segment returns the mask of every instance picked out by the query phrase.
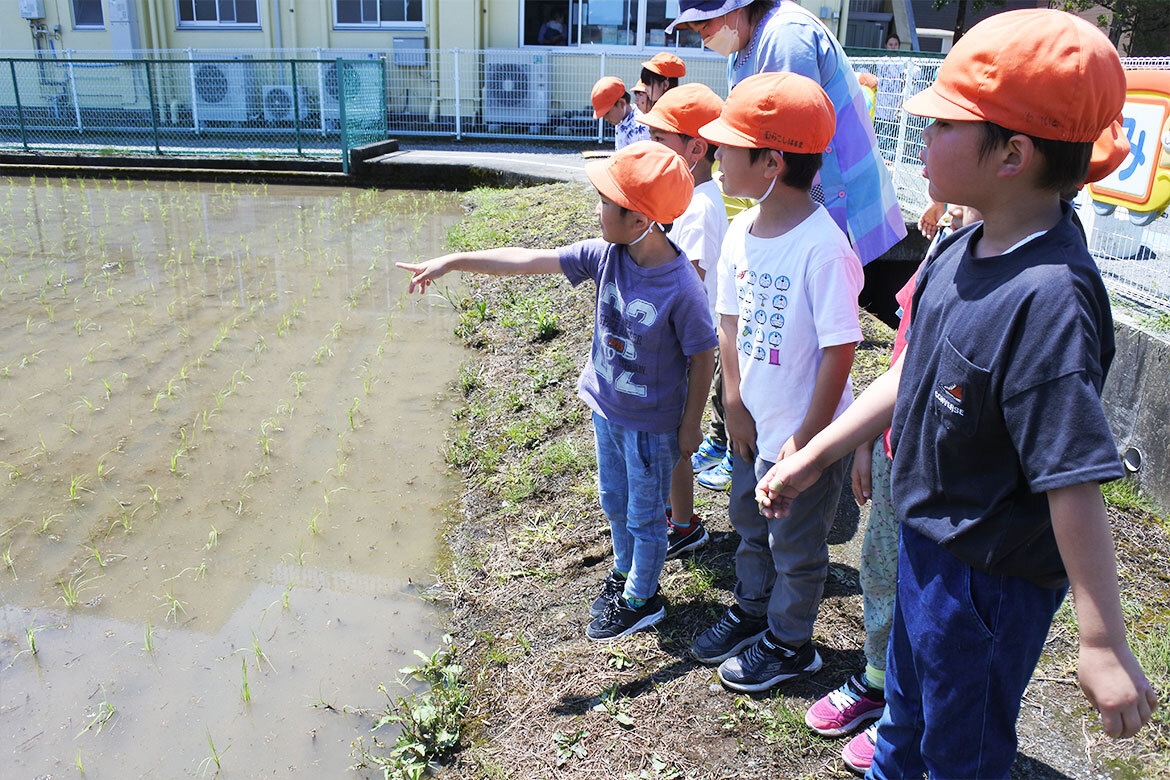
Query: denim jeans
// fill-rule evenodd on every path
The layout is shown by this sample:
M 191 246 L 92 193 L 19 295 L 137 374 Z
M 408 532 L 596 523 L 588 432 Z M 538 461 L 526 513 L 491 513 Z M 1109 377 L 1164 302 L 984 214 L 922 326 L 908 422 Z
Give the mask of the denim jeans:
M 992 575 L 973 569 L 931 540 L 903 524 L 899 546 L 898 583 L 885 677 L 886 709 L 878 727 L 874 760 L 867 778 L 918 778 L 927 773 L 932 779 L 971 778 L 1008 778 L 1017 746 L 1015 726 L 1021 700 L 1044 645 L 1052 618 L 1068 588 L 1044 589 L 1018 577 Z
M 627 598 L 650 599 L 656 592 L 667 549 L 667 527 L 665 513 L 672 471 L 680 456 L 676 430 L 660 433 L 636 431 L 610 422 L 594 412 L 593 417 L 597 451 L 600 503 L 611 525 L 616 570 L 628 574 L 623 595 Z

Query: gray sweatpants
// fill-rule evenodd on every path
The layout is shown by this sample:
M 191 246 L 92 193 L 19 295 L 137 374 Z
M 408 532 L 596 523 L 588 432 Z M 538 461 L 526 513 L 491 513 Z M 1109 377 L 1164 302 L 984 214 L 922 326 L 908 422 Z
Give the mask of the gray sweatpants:
M 759 617 L 766 616 L 770 630 L 781 642 L 796 648 L 810 641 L 827 574 L 829 559 L 827 538 L 832 525 L 844 480 L 844 461 L 839 461 L 826 469 L 816 484 L 797 497 L 787 517 L 767 519 L 761 515 L 754 496 L 755 485 L 774 464 L 757 457 L 753 465 L 735 453 L 733 457 L 733 472 L 729 511 L 732 524 L 741 537 L 735 560 L 737 579 L 735 595 L 739 607 L 747 614 Z

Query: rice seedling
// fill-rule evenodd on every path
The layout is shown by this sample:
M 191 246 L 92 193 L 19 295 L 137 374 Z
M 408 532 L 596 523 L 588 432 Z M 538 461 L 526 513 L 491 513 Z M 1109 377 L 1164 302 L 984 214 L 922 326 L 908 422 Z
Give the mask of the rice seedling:
M 216 772 L 214 776 L 218 776 L 222 770 L 220 757 L 221 753 L 217 749 L 213 741 L 209 731 L 205 734 L 211 753 L 200 762 L 198 770 L 201 777 L 211 770 L 213 764 Z M 222 753 L 225 754 L 229 750 L 233 743 L 229 743 L 227 747 L 223 749 Z
M 89 478 L 84 474 L 72 475 L 70 480 L 69 497 L 69 502 L 76 502 L 80 501 L 82 492 L 94 492 L 85 486 Z
M 96 727 L 95 733 L 100 733 L 109 720 L 115 715 L 117 711 L 115 707 L 106 701 L 100 702 L 96 711 L 87 725 L 77 735 L 75 739 L 80 737 L 85 733 Z
M 211 524 L 210 529 L 204 549 L 210 550 L 218 544 L 219 537 L 219 533 L 215 526 Z
M 177 624 L 179 612 L 186 614 L 185 607 L 185 603 L 178 599 L 174 594 L 173 583 L 168 581 L 162 596 L 155 596 L 156 599 L 162 602 L 168 608 L 164 620 L 166 622 L 175 621 Z
M 349 427 L 351 431 L 356 430 L 357 426 L 356 417 L 358 411 L 359 399 L 354 397 L 351 405 L 348 410 Z
M 25 630 L 26 647 L 15 655 L 10 663 L 5 669 L 10 668 L 22 655 L 27 654 L 31 655 L 35 657 L 39 652 L 36 644 L 36 634 L 50 627 L 47 625 L 42 625 L 38 626 L 30 624 Z
M 308 526 L 311 533 L 315 535 L 319 534 L 320 530 L 317 522 L 321 514 L 320 510 L 315 510 L 313 515 L 308 519 Z
M 0 465 L 1 465 L 9 470 L 9 480 L 16 480 L 22 478 L 22 473 L 19 468 L 15 465 L 6 461 L 0 461 Z
M 150 617 L 148 615 L 146 622 L 144 633 L 144 637 L 143 650 L 146 652 L 154 652 L 155 648 L 154 637 L 154 631 Z
M 155 507 L 157 508 L 159 504 L 159 497 L 157 489 L 149 484 L 145 484 L 142 486 L 146 487 L 149 492 L 150 496 L 150 500 Z
M 183 476 L 179 473 L 178 464 L 179 460 L 186 452 L 185 448 L 179 446 L 172 454 L 170 460 L 170 472 L 176 476 Z
M 242 668 L 242 677 L 241 698 L 244 703 L 251 703 L 251 695 L 248 682 L 246 658 L 241 658 Z
M 3 552 L 0 552 L 0 561 L 9 572 L 14 579 L 18 579 L 15 571 L 14 560 L 12 554 L 12 545 L 11 542 Z
M 106 458 L 109 453 L 105 453 L 98 461 L 97 468 L 97 476 L 99 480 L 105 480 L 115 469 L 114 467 L 110 466 L 106 463 Z
M 106 556 L 102 554 L 97 546 L 95 542 L 85 548 L 90 550 L 90 556 L 85 560 L 93 559 L 101 569 L 106 567 L 109 562 L 125 558 L 125 556 L 120 554 L 107 553 Z
M 40 526 L 37 532 L 42 535 L 48 533 L 51 528 L 52 524 L 62 517 L 62 513 L 46 513 L 42 515 Z
M 91 589 L 90 584 L 100 576 L 96 575 L 86 578 L 80 571 L 68 580 L 58 579 L 58 583 L 63 593 L 56 599 L 63 602 L 67 608 L 75 607 L 84 592 Z

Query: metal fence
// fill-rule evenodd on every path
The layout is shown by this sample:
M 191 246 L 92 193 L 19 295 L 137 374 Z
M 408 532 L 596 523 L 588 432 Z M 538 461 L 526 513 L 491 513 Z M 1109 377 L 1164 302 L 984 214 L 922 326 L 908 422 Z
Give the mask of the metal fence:
M 389 136 L 427 136 L 574 141 L 598 145 L 612 143 L 613 127 L 592 117 L 590 87 L 600 77 L 614 74 L 630 86 L 637 80 L 643 55 L 577 49 L 421 50 L 298 49 L 279 52 L 199 49 L 122 52 L 59 52 L 52 58 L 0 51 L 0 149 L 165 154 L 303 155 L 348 161 L 348 148 Z M 927 201 L 920 156 L 925 120 L 904 113 L 902 102 L 933 82 L 942 59 L 934 55 L 892 56 L 866 50 L 850 56 L 854 70 L 875 76 L 874 125 L 879 145 L 906 215 L 920 214 Z M 1090 246 L 1114 292 L 1170 310 L 1170 219 L 1165 214 L 1148 225 L 1136 225 L 1122 208 L 1110 215 L 1095 214 L 1087 199 L 1079 210 L 1090 233 Z M 686 81 L 704 82 L 723 97 L 728 92 L 726 60 L 703 52 L 680 52 L 687 64 Z M 1170 58 L 1124 59 L 1129 69 L 1170 69 Z
M 347 166 L 347 149 L 387 137 L 387 96 L 390 92 L 381 60 L 334 58 L 327 59 L 201 58 L 159 58 L 111 59 L 73 56 L 57 58 L 0 58 L 0 148 L 30 151 L 82 151 L 115 154 L 134 152 L 161 154 L 243 155 L 283 154 L 337 158 Z
M 1089 246 L 1112 293 L 1142 305 L 1170 312 L 1170 213 L 1165 212 L 1148 224 L 1139 224 L 1140 218 L 1121 207 L 1106 215 L 1093 203 L 1084 188 L 1074 202 L 1089 239 Z M 880 150 L 892 174 L 900 203 L 907 215 L 920 214 L 927 203 L 927 193 L 919 155 L 925 149 L 922 132 L 930 120 L 908 115 L 901 107 L 906 99 L 924 89 L 935 80 L 941 60 L 912 57 L 859 56 L 850 58 L 855 71 L 872 73 L 878 82 L 874 100 L 874 126 Z M 1127 70 L 1170 70 L 1170 57 L 1158 58 L 1124 58 L 1123 64 Z

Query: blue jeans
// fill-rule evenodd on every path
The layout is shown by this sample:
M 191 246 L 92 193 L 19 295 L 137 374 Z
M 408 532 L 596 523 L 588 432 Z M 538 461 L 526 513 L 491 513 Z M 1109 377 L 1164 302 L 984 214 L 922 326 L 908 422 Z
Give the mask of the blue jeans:
M 655 594 L 667 551 L 667 525 L 665 521 L 671 474 L 680 456 L 676 430 L 660 434 L 637 431 L 612 423 L 594 412 L 593 419 L 597 450 L 600 503 L 611 525 L 616 570 L 628 574 L 623 596 L 629 599 L 649 599 Z
M 1068 588 L 1044 589 L 1017 577 L 990 575 L 974 569 L 904 523 L 899 546 L 898 583 L 885 677 L 886 709 L 878 727 L 874 760 L 867 778 L 919 778 L 927 772 L 932 780 L 955 778 L 1007 778 L 1017 751 L 1015 725 L 1023 695 L 1042 650 L 1053 616 Z

